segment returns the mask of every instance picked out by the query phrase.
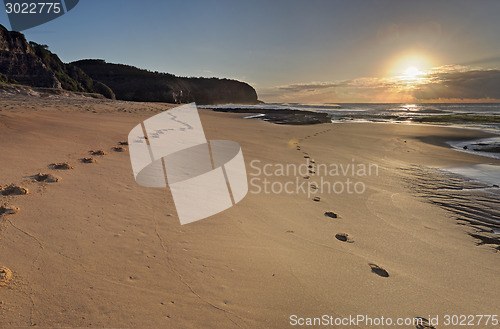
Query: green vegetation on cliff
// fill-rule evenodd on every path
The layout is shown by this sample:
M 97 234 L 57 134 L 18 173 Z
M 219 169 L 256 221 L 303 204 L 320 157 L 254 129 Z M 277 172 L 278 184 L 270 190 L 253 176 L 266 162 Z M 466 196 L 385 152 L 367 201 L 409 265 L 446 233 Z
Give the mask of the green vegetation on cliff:
M 79 68 L 71 64 L 66 64 L 61 61 L 57 55 L 49 51 L 47 45 L 40 45 L 34 42 L 29 42 L 30 47 L 32 48 L 34 52 L 42 61 L 49 70 L 53 72 L 61 84 L 61 87 L 66 90 L 78 92 L 98 93 L 104 95 L 106 98 L 115 99 L 115 96 L 112 90 L 107 86 L 101 82 L 93 80 Z

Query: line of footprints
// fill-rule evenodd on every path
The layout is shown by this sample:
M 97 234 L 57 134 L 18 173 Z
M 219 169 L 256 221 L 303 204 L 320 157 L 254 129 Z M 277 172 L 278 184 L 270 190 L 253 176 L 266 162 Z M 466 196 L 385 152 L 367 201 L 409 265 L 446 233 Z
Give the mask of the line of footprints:
M 0 195 L 4 197 L 19 196 L 29 194 L 29 190 L 25 187 L 14 184 L 8 184 L 10 185 L 0 186 Z M 61 181 L 62 178 L 50 173 L 38 173 L 29 177 L 34 181 L 32 182 L 39 182 L 44 184 L 49 183 L 55 183 Z M 5 223 L 3 216 L 13 215 L 20 212 L 20 208 L 15 206 L 5 203 L 0 205 L 0 232 Z M 0 266 L 0 288 L 8 285 L 13 277 L 12 271 L 6 267 Z M 80 162 L 88 164 L 97 162 L 94 156 L 103 156 L 107 154 L 104 150 L 90 150 L 89 155 L 79 159 Z M 70 163 L 66 162 L 59 163 L 52 163 L 47 167 L 53 170 L 70 170 L 75 168 Z M 128 142 L 124 141 L 120 141 L 117 146 L 111 148 L 116 152 L 123 152 L 127 151 Z
M 303 158 L 308 159 L 308 172 L 311 176 L 315 174 L 315 167 L 316 163 L 309 153 L 304 151 L 301 146 L 300 143 L 310 138 L 312 138 L 328 132 L 332 130 L 331 128 L 324 130 L 320 131 L 312 135 L 309 135 L 295 142 L 296 150 L 302 152 Z M 389 277 L 389 273 L 383 268 L 373 263 L 369 263 L 372 272 L 382 277 Z M 354 241 L 348 233 L 338 233 L 334 235 L 336 239 L 342 242 L 350 243 L 354 243 Z M 337 214 L 331 211 L 324 212 L 324 216 L 335 219 L 339 217 Z M 322 201 L 320 196 L 316 196 L 311 201 L 318 202 Z M 314 190 L 318 190 L 318 186 L 314 184 L 311 184 L 311 188 Z M 308 175 L 303 178 L 308 179 L 311 177 Z
M 303 158 L 308 159 L 309 164 L 308 167 L 308 171 L 309 175 L 305 176 L 304 179 L 310 179 L 310 175 L 315 175 L 315 167 L 316 161 L 306 152 L 304 152 L 300 144 L 301 142 L 328 132 L 332 130 L 331 128 L 324 130 L 318 132 L 312 135 L 309 135 L 295 142 L 296 150 L 301 152 L 302 150 Z M 372 272 L 380 276 L 385 278 L 389 277 L 389 273 L 383 268 L 373 263 L 368 263 L 369 267 L 370 267 Z M 428 319 L 422 317 L 418 317 L 420 323 L 415 327 L 418 329 L 437 329 L 430 324 Z M 338 233 L 334 235 L 336 239 L 342 242 L 349 243 L 354 243 L 354 240 L 346 233 Z M 324 216 L 334 219 L 339 218 L 339 215 L 331 211 L 324 212 Z M 311 200 L 318 203 L 322 200 L 318 195 Z M 311 188 L 316 191 L 318 188 L 315 184 L 311 184 Z M 287 232 L 293 232 L 292 230 Z

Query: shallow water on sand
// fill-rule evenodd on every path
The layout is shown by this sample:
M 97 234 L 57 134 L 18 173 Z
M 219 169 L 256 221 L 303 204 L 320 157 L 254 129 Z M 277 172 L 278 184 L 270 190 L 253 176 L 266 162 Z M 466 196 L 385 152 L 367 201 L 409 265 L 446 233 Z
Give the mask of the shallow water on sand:
M 476 140 L 458 141 L 451 141 L 447 142 L 451 147 L 458 151 L 468 153 L 475 154 L 496 159 L 500 159 L 500 152 L 491 152 L 493 151 L 500 150 L 500 137 L 490 137 Z
M 450 212 L 460 223 L 475 228 L 475 233 L 468 233 L 478 240 L 478 245 L 487 244 L 500 251 L 500 189 L 496 183 L 500 183 L 500 166 L 482 164 L 470 167 L 452 168 L 444 170 L 418 166 L 400 169 L 408 174 L 406 180 L 411 190 L 417 195 L 424 198 L 429 202 L 433 203 Z
M 479 164 L 471 166 L 447 168 L 446 170 L 452 173 L 467 177 L 472 180 L 484 184 L 485 186 L 492 187 L 491 192 L 494 193 L 500 194 L 500 165 L 494 164 Z

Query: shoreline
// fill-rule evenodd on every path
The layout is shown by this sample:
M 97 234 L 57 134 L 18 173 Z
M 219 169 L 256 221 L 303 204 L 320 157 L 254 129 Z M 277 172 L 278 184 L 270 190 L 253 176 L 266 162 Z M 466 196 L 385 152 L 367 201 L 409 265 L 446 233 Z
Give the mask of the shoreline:
M 346 103 L 333 105 L 279 104 L 263 104 L 254 106 L 234 104 L 218 105 L 204 105 L 199 108 L 210 109 L 214 111 L 239 113 L 256 114 L 248 117 L 281 124 L 314 124 L 330 122 L 374 122 L 387 123 L 418 124 L 455 127 L 470 129 L 476 129 L 500 135 L 500 116 L 483 106 L 493 105 L 497 103 L 457 104 L 408 104 L 396 103 L 392 104 L 364 103 L 354 104 Z M 464 112 L 453 107 L 476 105 L 480 107 L 476 112 Z M 448 109 L 439 109 L 435 106 L 444 106 Z

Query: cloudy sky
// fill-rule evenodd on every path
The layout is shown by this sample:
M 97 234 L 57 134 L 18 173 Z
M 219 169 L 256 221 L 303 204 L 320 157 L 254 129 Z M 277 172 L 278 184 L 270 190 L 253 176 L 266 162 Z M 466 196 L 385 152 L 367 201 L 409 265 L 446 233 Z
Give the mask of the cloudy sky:
M 29 40 L 46 44 L 66 62 L 86 58 L 101 58 L 109 62 L 122 63 L 183 76 L 229 77 L 245 81 L 257 89 L 260 99 L 269 102 L 337 103 L 342 102 L 425 102 L 500 101 L 500 1 L 496 0 L 423 0 L 415 1 L 393 0 L 344 0 L 338 1 L 254 0 L 250 1 L 234 0 L 226 1 L 192 0 L 177 1 L 161 0 L 81 0 L 77 7 L 58 19 L 24 32 Z M 6 15 L 2 10 L 0 23 L 10 28 Z

